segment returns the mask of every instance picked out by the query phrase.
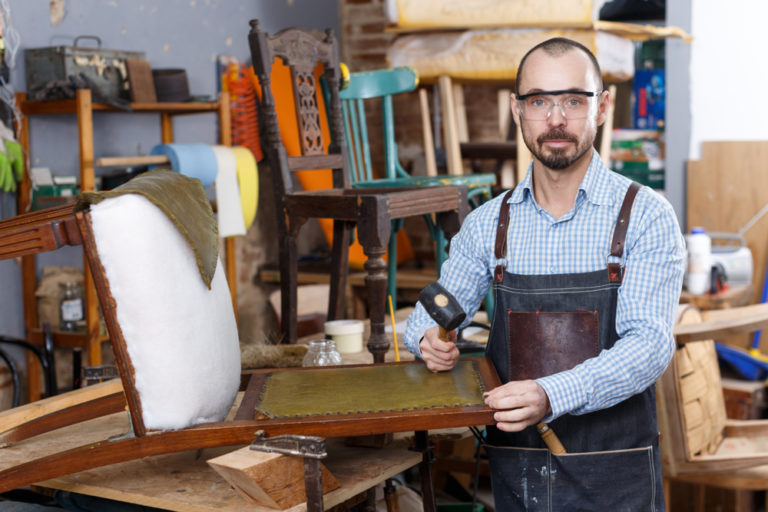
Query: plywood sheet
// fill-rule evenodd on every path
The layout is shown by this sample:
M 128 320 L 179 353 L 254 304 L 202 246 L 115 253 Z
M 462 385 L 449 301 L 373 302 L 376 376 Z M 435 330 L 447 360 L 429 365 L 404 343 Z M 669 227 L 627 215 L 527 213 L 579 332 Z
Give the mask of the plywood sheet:
M 739 233 L 768 202 L 768 141 L 734 141 L 730 142 L 703 142 L 701 148 L 701 158 L 697 161 L 689 161 L 687 173 L 687 232 L 693 226 L 703 226 L 709 232 Z M 768 261 L 768 215 L 764 215 L 742 234 L 753 255 L 754 265 L 754 290 L 753 303 L 759 302 L 765 276 L 765 268 Z M 743 336 L 725 341 L 745 348 L 751 342 L 751 336 Z M 768 352 L 768 336 L 763 336 L 761 346 L 764 352 Z

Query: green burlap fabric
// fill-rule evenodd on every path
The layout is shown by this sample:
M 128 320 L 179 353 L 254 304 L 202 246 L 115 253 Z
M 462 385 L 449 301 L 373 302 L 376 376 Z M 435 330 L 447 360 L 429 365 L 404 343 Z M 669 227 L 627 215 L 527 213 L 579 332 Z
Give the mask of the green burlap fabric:
M 218 260 L 218 235 L 217 222 L 208 199 L 200 181 L 194 178 L 190 178 L 170 170 L 159 169 L 142 174 L 113 190 L 94 192 L 83 192 L 78 199 L 75 208 L 76 212 L 88 209 L 90 205 L 97 204 L 105 199 L 117 197 L 126 194 L 141 194 L 163 211 L 178 229 L 194 250 L 198 267 L 202 278 L 209 290 Z
M 372 366 L 280 371 L 270 372 L 255 410 L 271 418 L 337 415 L 460 407 L 483 405 L 483 386 L 475 364 L 470 361 L 461 361 L 449 372 L 432 373 L 422 364 Z

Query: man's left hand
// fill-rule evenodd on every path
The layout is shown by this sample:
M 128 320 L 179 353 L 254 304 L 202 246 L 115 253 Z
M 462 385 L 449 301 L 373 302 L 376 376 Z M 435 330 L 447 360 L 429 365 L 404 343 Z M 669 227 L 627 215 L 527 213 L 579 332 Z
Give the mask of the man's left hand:
M 502 431 L 515 432 L 521 431 L 527 427 L 536 424 L 551 411 L 549 400 L 543 388 L 536 382 L 531 380 L 511 381 L 484 394 L 485 404 L 491 408 L 497 410 L 494 414 L 497 428 Z

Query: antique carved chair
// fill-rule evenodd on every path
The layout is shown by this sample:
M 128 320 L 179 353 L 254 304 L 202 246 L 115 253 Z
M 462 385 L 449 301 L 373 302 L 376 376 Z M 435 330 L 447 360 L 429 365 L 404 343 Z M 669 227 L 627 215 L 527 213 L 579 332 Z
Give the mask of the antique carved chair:
M 154 171 L 128 183 L 132 191 L 96 201 L 74 214 L 71 206 L 31 213 L 0 222 L 0 246 L 5 257 L 30 254 L 82 243 L 93 276 L 121 378 L 0 413 L 0 492 L 83 470 L 154 455 L 219 446 L 246 445 L 256 440 L 258 430 L 267 438 L 288 434 L 339 437 L 484 424 L 492 421 L 492 412 L 482 404 L 482 391 L 499 383 L 486 359 L 471 360 L 460 373 L 433 375 L 420 363 L 392 363 L 346 368 L 259 370 L 241 374 L 239 344 L 231 297 L 218 255 L 213 213 L 199 181 L 168 171 Z M 75 437 L 43 436 L 39 434 L 104 416 L 120 435 L 102 437 L 85 423 Z M 371 408 L 376 400 L 389 399 L 403 405 L 406 393 L 381 397 L 381 384 L 394 386 L 419 386 L 421 402 L 399 409 L 391 403 Z M 166 200 L 152 201 L 140 191 L 154 188 L 159 177 L 172 180 Z M 320 387 L 336 382 L 337 389 L 324 392 L 325 401 L 311 394 Z M 305 409 L 281 410 L 304 400 Z M 375 384 L 363 386 L 366 377 Z M 304 393 L 298 389 L 311 381 Z M 453 386 L 454 396 L 444 394 Z
M 297 237 L 299 229 L 308 218 L 329 218 L 334 220 L 332 256 L 331 285 L 328 319 L 337 319 L 343 316 L 350 235 L 354 227 L 367 259 L 365 263 L 370 323 L 368 346 L 376 362 L 382 362 L 390 343 L 384 331 L 386 306 L 387 266 L 383 258 L 389 244 L 392 221 L 434 213 L 447 239 L 457 232 L 468 209 L 466 187 L 380 187 L 368 189 L 355 189 L 350 186 L 339 93 L 340 72 L 336 42 L 330 29 L 321 40 L 307 31 L 290 28 L 271 36 L 260 28 L 258 20 L 252 20 L 249 40 L 254 68 L 262 89 L 260 105 L 262 144 L 272 175 L 277 214 L 280 251 L 281 313 L 282 331 L 290 343 L 296 340 Z M 270 76 L 273 62 L 280 58 L 290 69 L 294 91 L 293 95 L 302 146 L 302 156 L 288 157 L 282 141 Z M 331 141 L 327 146 L 322 136 L 318 103 L 322 94 L 313 74 L 318 64 L 324 66 L 323 78 L 328 83 Z M 325 173 L 332 169 L 333 189 L 304 191 L 295 189 L 293 174 L 298 171 Z
M 701 312 L 690 305 L 681 305 L 675 332 L 678 347 L 669 367 L 657 384 L 657 399 L 661 437 L 662 467 L 665 479 L 698 484 L 700 493 L 697 499 L 702 511 L 704 486 L 709 485 L 733 489 L 768 490 L 768 420 L 733 420 L 727 418 L 719 367 L 713 339 L 763 329 L 768 326 L 768 303 L 749 306 Z

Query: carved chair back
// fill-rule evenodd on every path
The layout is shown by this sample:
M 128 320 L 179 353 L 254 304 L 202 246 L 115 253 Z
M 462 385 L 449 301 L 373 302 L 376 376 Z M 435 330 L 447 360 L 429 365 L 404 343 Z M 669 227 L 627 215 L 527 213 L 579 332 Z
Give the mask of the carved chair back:
M 349 184 L 342 157 L 344 152 L 341 106 L 339 96 L 340 72 L 337 46 L 332 32 L 329 28 L 321 39 L 301 29 L 290 28 L 283 30 L 272 36 L 260 29 L 258 20 L 252 20 L 249 37 L 254 69 L 262 88 L 261 109 L 260 115 L 262 142 L 265 151 L 273 153 L 268 161 L 278 164 L 279 168 L 271 170 L 278 196 L 294 193 L 294 188 L 291 173 L 300 170 L 324 171 L 332 168 L 334 188 L 348 188 Z M 272 67 L 276 59 L 280 59 L 290 70 L 301 150 L 301 156 L 288 157 L 282 142 L 271 78 Z M 323 100 L 316 78 L 316 71 L 319 67 L 330 91 L 329 100 L 325 107 L 328 111 L 330 124 L 330 145 L 325 141 L 321 128 L 321 104 Z

